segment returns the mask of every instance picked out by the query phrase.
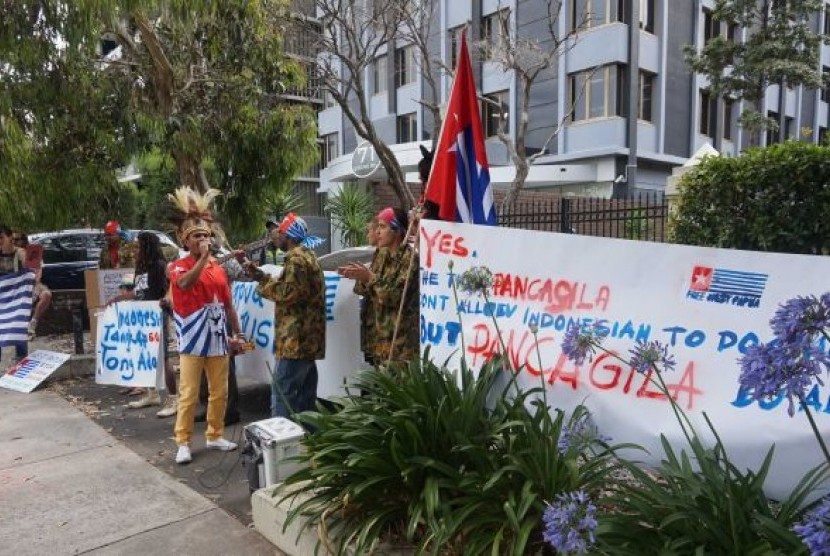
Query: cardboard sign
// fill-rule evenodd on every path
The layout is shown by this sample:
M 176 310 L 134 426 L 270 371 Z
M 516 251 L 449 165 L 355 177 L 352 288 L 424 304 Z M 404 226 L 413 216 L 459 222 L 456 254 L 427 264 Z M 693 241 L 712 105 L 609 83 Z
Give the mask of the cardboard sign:
M 588 326 L 601 320 L 609 336 L 603 346 L 627 360 L 636 342 L 656 340 L 668 345 L 676 361 L 675 369 L 662 374 L 670 391 L 704 438 L 712 440 L 702 414 L 709 415 L 737 467 L 757 468 L 771 444 L 776 444 L 775 461 L 768 481 L 769 493 L 776 499 L 793 487 L 804 472 L 824 461 L 803 410 L 790 419 L 785 399 L 758 405 L 739 392 L 737 359 L 751 346 L 771 339 L 769 321 L 779 304 L 798 295 L 821 294 L 828 290 L 829 258 L 694 247 L 429 221 L 423 221 L 420 238 L 421 278 L 421 339 L 435 361 L 457 365 L 464 345 L 466 362 L 477 368 L 502 349 L 499 332 L 522 387 L 547 386 L 549 404 L 568 410 L 583 402 L 592 410 L 601 431 L 619 442 L 633 442 L 648 448 L 655 462 L 662 453 L 658 438 L 663 432 L 676 448 L 687 448 L 668 401 L 649 380 L 609 354 L 600 352 L 578 367 L 562 353 L 561 342 L 572 323 Z M 496 277 L 487 299 L 459 291 L 459 305 L 454 304 L 452 281 L 468 268 L 487 266 Z M 807 398 L 824 437 L 830 436 L 830 388 L 816 385 Z M 530 324 L 539 327 L 534 336 Z
M 96 383 L 140 387 L 157 387 L 164 363 L 163 357 L 162 332 L 163 321 L 162 314 L 158 301 L 133 301 L 115 303 L 98 315 L 97 324 L 98 328 L 96 347 Z
M 7 370 L 0 378 L 0 387 L 24 393 L 30 393 L 59 367 L 69 359 L 71 355 L 45 350 L 36 350 Z
M 331 397 L 345 394 L 344 384 L 348 378 L 365 365 L 359 342 L 360 321 L 359 316 L 359 298 L 353 292 L 354 282 L 343 278 L 334 272 L 325 272 L 326 290 L 326 358 L 317 362 L 318 372 L 318 397 Z M 274 303 L 256 294 L 256 282 L 235 282 L 232 286 L 233 302 L 239 316 L 243 334 L 256 345 L 254 350 L 236 357 L 236 373 L 241 373 L 270 385 L 271 379 L 268 368 L 275 369 L 276 362 L 274 354 Z M 282 268 L 265 265 L 262 269 L 274 276 L 278 276 Z

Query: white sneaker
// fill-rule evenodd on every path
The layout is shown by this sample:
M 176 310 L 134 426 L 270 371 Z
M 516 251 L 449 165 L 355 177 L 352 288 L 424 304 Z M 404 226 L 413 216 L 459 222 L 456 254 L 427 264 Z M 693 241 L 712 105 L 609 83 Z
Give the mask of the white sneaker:
M 138 409 L 153 406 L 160 405 L 161 403 L 160 395 L 156 389 L 148 389 L 146 393 L 137 400 L 127 404 L 128 407 L 132 409 Z
M 192 462 L 192 457 L 190 447 L 187 445 L 179 445 L 175 460 L 177 464 L 186 464 Z
M 223 438 L 220 438 L 216 440 L 210 440 L 206 441 L 206 448 L 218 450 L 223 451 L 232 451 L 237 448 L 237 444 L 229 441 Z
M 157 417 L 162 418 L 169 417 L 177 414 L 177 402 L 178 400 L 176 395 L 168 395 L 161 409 L 156 413 Z

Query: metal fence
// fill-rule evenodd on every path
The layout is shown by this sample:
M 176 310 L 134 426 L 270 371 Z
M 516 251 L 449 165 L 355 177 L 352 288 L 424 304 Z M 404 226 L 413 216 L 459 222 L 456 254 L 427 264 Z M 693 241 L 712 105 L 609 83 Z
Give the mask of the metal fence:
M 499 214 L 499 222 L 501 226 L 524 229 L 572 233 L 587 235 L 664 242 L 668 212 L 668 207 L 665 197 L 659 193 L 640 193 L 631 198 L 622 199 L 587 198 L 579 197 L 537 197 L 519 200 Z

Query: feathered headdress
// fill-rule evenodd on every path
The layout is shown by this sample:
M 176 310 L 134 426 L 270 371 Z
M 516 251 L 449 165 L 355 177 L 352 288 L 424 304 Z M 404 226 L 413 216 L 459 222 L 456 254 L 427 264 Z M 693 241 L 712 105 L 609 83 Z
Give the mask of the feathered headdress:
M 182 186 L 176 189 L 174 193 L 167 195 L 174 209 L 171 219 L 177 230 L 178 237 L 181 243 L 185 242 L 190 234 L 196 231 L 201 231 L 213 235 L 221 245 L 225 245 L 226 241 L 224 233 L 221 227 L 214 219 L 211 206 L 216 197 L 222 194 L 218 189 L 208 189 L 205 193 L 201 193 L 189 187 Z

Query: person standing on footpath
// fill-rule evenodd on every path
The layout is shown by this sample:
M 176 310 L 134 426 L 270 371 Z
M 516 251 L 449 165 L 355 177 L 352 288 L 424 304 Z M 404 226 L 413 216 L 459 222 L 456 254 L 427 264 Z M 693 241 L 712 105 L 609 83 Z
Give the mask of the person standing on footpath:
M 131 268 L 135 268 L 135 246 L 129 242 L 119 223 L 115 220 L 111 220 L 106 223 L 104 229 L 105 245 L 100 254 L 99 259 L 99 269 L 110 269 Z
M 206 448 L 224 451 L 236 450 L 237 445 L 223 438 L 229 367 L 229 349 L 240 349 L 244 342 L 238 317 L 232 303 L 232 297 L 226 272 L 211 255 L 210 240 L 212 235 L 224 237 L 220 228 L 213 220 L 209 204 L 220 193 L 213 189 L 201 194 L 189 188 L 182 187 L 169 197 L 179 212 L 175 219 L 180 243 L 187 248 L 189 255 L 168 265 L 168 274 L 180 356 L 180 379 L 177 417 L 174 432 L 178 448 L 175 461 L 180 464 L 192 462 L 191 443 L 201 373 L 206 372 L 209 392 L 207 413 Z M 229 340 L 227 329 L 228 323 L 233 334 Z
M 323 272 L 312 249 L 322 243 L 323 239 L 308 235 L 308 227 L 303 219 L 290 212 L 282 221 L 275 235 L 276 246 L 285 253 L 282 273 L 277 279 L 268 276 L 252 262 L 245 262 L 246 271 L 260 283 L 257 289 L 261 296 L 275 302 L 275 351 L 277 366 L 272 379 L 271 416 L 291 418 L 291 414 L 313 409 L 317 395 L 318 374 L 316 360 L 325 358 L 326 315 L 325 310 L 325 281 Z
M 0 224 L 0 275 L 13 274 L 17 273 L 25 269 L 25 251 L 14 244 L 12 230 L 7 226 Z M 12 361 L 12 366 L 28 355 L 28 335 L 22 335 L 22 339 L 18 341 L 10 341 L 8 345 L 13 345 L 15 350 L 15 355 Z
M 387 207 L 378 214 L 377 240 L 379 249 L 387 251 L 380 263 L 369 268 L 357 263 L 352 263 L 339 268 L 338 272 L 345 277 L 356 281 L 361 285 L 354 290 L 370 299 L 374 307 L 374 338 L 370 345 L 375 365 L 382 365 L 388 362 L 406 363 L 419 356 L 420 343 L 418 280 L 419 267 L 417 260 L 412 265 L 413 247 L 405 243 L 409 222 L 407 214 L 403 209 Z M 399 322 L 398 316 L 403 302 L 403 311 Z

